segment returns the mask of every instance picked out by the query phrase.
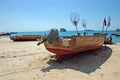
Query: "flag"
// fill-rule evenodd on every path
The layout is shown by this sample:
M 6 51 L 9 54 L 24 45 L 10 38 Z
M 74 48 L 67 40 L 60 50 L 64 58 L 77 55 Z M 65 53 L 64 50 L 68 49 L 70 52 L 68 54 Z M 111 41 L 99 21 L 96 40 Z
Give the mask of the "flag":
M 103 22 L 103 26 L 106 26 L 106 17 L 105 17 Z
M 108 23 L 107 26 L 110 27 L 110 26 L 111 22 L 110 24 L 111 19 L 109 15 L 108 19 Z

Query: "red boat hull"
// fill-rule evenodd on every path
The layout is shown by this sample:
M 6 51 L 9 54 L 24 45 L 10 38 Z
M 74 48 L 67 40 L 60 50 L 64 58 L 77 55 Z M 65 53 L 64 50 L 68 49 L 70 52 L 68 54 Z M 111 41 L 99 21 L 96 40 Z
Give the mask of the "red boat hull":
M 41 38 L 41 36 L 35 35 L 25 35 L 23 36 L 11 36 L 10 39 L 14 41 L 36 41 L 36 40 Z
M 47 50 L 51 52 L 56 54 L 57 55 L 61 55 L 72 54 L 81 52 L 86 51 L 93 50 L 99 48 L 103 47 L 102 46 L 102 45 L 98 46 L 94 46 L 90 47 L 92 46 L 85 48 L 81 48 L 77 50 L 70 50 L 58 49 L 50 48 L 46 48 Z
M 63 60 L 68 59 L 74 56 L 76 52 L 77 53 L 81 53 L 80 52 L 92 50 L 97 49 L 102 47 L 102 45 L 99 46 L 91 47 L 85 49 L 83 48 L 82 50 L 82 48 L 78 50 L 66 50 L 60 49 L 46 48 L 46 49 L 51 52 L 56 54 L 55 58 L 57 58 L 55 59 L 59 61 Z
M 101 48 L 104 42 L 104 35 L 99 35 L 97 36 L 86 36 L 72 37 L 68 38 L 70 37 L 63 39 L 65 40 L 62 40 L 59 38 L 55 40 L 51 43 L 50 43 L 46 41 L 44 44 L 47 50 L 55 54 L 57 55 L 55 56 L 61 56 L 59 57 L 63 56 L 62 57 L 74 54 L 75 53 L 83 52 L 84 51 L 88 51 L 100 48 L 100 46 Z

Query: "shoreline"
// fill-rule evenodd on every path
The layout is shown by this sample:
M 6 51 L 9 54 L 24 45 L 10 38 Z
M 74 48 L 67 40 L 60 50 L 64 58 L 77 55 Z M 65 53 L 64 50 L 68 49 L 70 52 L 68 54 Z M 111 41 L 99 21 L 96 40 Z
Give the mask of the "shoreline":
M 6 40 L 6 39 L 10 39 L 12 41 L 12 40 L 9 38 L 10 36 L 0 36 L 0 39 L 2 39 L 2 38 Z M 107 45 L 119 45 L 120 46 L 120 42 L 112 42 L 112 44 L 107 44 Z M 13 41 L 13 42 L 34 42 L 34 41 Z M 5 39 L 5 38 L 7 38 Z M 4 41 L 4 40 L 3 41 Z M 38 42 L 38 41 L 37 41 Z
M 107 50 L 104 49 L 104 46 L 101 48 L 97 50 L 85 52 L 81 52 L 83 53 L 77 55 L 72 58 L 59 63 L 55 61 L 50 59 L 50 55 L 55 55 L 46 50 L 43 44 L 39 46 L 36 45 L 38 41 L 29 41 L 15 42 L 9 39 L 9 37 L 1 37 L 0 42 L 0 80 L 42 80 L 56 80 L 56 76 L 57 78 L 57 80 L 94 80 L 119 80 L 120 76 L 120 71 L 119 66 L 120 68 L 120 63 L 119 58 L 120 60 L 120 53 L 119 55 L 120 49 L 120 43 L 107 45 Z

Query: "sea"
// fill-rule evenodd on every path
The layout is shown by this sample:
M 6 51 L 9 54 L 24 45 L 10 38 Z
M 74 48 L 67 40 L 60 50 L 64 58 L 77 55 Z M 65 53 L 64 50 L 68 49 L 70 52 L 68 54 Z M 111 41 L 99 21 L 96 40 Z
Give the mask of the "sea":
M 16 36 L 29 35 L 39 35 L 44 36 L 50 32 L 48 31 L 32 31 L 30 32 L 18 32 L 14 34 L 11 34 L 11 36 Z M 112 34 L 117 32 L 114 30 L 110 30 L 105 33 L 107 33 L 107 37 L 111 37 L 110 36 L 112 37 L 112 43 L 120 43 L 120 36 L 116 37 L 118 36 L 112 35 Z M 76 31 L 72 31 L 60 32 L 59 30 L 59 36 L 62 36 L 60 37 L 64 36 L 68 36 L 77 35 L 77 32 Z M 96 30 L 92 31 L 94 30 L 89 30 L 91 31 L 87 31 L 87 35 L 93 35 L 95 33 L 102 33 L 102 31 Z M 84 32 L 86 31 L 77 31 L 81 34 L 79 35 L 84 35 Z

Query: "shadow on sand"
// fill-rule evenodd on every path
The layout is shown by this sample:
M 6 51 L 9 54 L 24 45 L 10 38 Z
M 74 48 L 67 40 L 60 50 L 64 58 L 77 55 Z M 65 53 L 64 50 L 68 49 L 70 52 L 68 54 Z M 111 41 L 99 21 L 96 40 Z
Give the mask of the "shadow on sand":
M 77 54 L 72 58 L 64 61 L 60 63 L 57 62 L 52 60 L 48 61 L 49 67 L 47 67 L 41 70 L 41 71 L 46 72 L 48 72 L 53 69 L 61 69 L 59 70 L 66 69 L 71 69 L 83 72 L 89 74 L 92 72 L 93 72 L 97 69 L 100 68 L 101 65 L 105 63 L 104 62 L 108 60 L 112 53 L 112 49 L 108 47 L 107 46 L 105 51 L 105 47 L 102 47 L 102 48 L 92 51 L 85 52 Z

